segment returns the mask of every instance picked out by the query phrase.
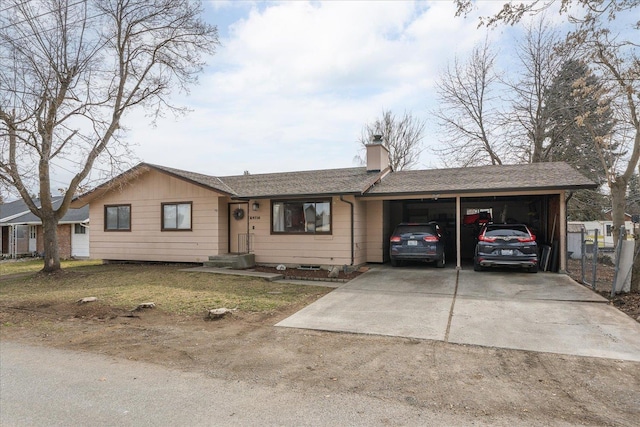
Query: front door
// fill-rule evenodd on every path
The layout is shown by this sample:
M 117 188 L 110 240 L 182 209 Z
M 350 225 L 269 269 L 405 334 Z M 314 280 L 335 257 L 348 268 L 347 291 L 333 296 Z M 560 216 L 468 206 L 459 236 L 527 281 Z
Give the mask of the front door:
M 28 251 L 31 253 L 35 253 L 37 250 L 37 226 L 31 225 L 33 226 L 29 226 L 29 232 Z
M 231 203 L 229 206 L 229 253 L 249 253 L 248 228 L 248 203 Z

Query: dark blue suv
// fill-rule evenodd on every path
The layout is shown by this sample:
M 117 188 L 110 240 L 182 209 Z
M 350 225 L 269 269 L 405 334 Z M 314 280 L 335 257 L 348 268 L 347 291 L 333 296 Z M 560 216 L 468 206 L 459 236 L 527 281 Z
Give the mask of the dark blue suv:
M 487 267 L 521 267 L 532 273 L 538 273 L 538 249 L 536 238 L 525 224 L 494 224 L 490 223 L 483 226 L 478 237 L 474 259 L 474 271 L 480 271 Z
M 429 223 L 401 223 L 395 229 L 390 239 L 390 255 L 391 265 L 395 267 L 401 264 L 402 261 L 415 261 L 434 262 L 437 267 L 441 268 L 445 266 L 445 246 L 442 231 L 439 225 L 433 221 Z

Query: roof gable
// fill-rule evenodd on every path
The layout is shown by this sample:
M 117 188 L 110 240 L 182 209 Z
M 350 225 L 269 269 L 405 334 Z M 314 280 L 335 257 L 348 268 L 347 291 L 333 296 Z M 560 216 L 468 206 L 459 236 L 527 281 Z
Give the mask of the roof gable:
M 93 200 L 102 196 L 108 192 L 122 187 L 126 184 L 131 182 L 151 170 L 155 170 L 161 173 L 166 174 L 202 187 L 227 195 L 233 196 L 235 193 L 217 177 L 182 170 L 163 166 L 145 163 L 139 163 L 139 164 L 108 181 L 77 197 L 72 202 L 72 207 L 78 207 L 83 206 L 89 203 Z

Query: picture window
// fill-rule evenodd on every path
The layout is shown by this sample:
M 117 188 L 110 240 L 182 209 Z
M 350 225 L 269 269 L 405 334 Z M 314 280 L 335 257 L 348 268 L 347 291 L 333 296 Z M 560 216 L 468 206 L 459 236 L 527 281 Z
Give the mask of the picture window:
M 272 233 L 307 234 L 331 234 L 331 199 L 326 200 L 310 200 L 274 201 L 272 204 Z

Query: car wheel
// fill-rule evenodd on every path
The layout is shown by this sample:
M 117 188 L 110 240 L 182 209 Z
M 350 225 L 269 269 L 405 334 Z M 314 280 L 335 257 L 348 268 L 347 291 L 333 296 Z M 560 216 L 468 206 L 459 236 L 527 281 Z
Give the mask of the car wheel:
M 474 271 L 483 271 L 483 267 L 478 263 L 476 259 L 474 259 Z
M 530 273 L 537 273 L 539 269 L 538 266 L 532 266 L 534 267 L 529 267 L 527 271 Z
M 441 259 L 436 261 L 436 267 L 439 268 L 444 268 L 445 266 L 446 261 L 445 259 L 445 255 L 443 252 Z
M 399 264 L 397 260 L 395 259 L 391 259 L 391 266 L 393 267 L 397 267 Z

